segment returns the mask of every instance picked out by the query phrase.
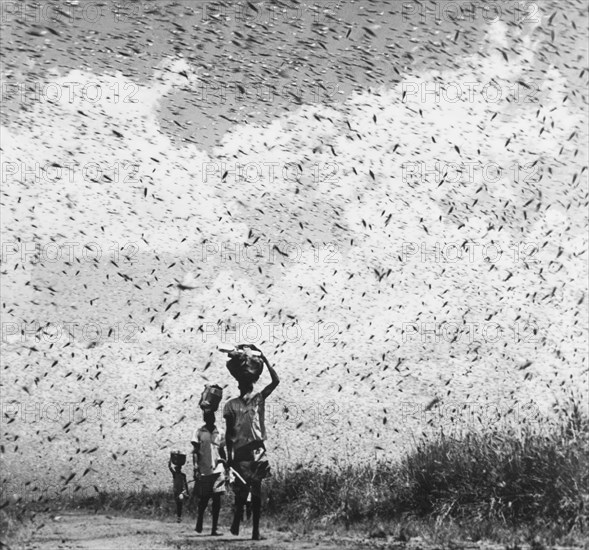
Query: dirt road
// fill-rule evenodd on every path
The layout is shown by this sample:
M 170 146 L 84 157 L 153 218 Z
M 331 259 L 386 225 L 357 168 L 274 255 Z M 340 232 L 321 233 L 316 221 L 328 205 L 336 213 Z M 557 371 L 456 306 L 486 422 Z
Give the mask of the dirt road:
M 335 537 L 322 534 L 303 536 L 289 532 L 263 531 L 266 540 L 253 542 L 249 538 L 251 532 L 247 525 L 241 536 L 235 537 L 226 530 L 220 538 L 197 534 L 194 529 L 192 518 L 186 519 L 180 524 L 166 520 L 140 519 L 107 515 L 94 515 L 78 513 L 67 513 L 59 516 L 47 516 L 25 547 L 28 550 L 82 549 L 90 550 L 167 550 L 172 549 L 177 550 L 198 548 L 200 550 L 238 550 L 251 549 L 298 550 L 316 549 L 327 550 L 382 548 L 404 548 L 405 544 L 382 540 L 372 540 L 349 537 Z M 419 544 L 412 544 L 407 547 L 419 548 Z
M 291 531 L 281 531 L 263 528 L 264 541 L 250 541 L 250 525 L 246 524 L 241 536 L 235 537 L 225 530 L 222 536 L 214 537 L 194 532 L 193 518 L 188 518 L 179 524 L 172 520 L 140 519 L 121 516 L 69 512 L 58 515 L 37 516 L 34 530 L 30 530 L 26 542 L 20 537 L 21 544 L 9 543 L 11 550 L 153 550 L 252 550 L 256 549 L 273 550 L 429 550 L 444 548 L 455 550 L 504 550 L 507 545 L 488 542 L 454 542 L 447 544 L 429 544 L 419 537 L 415 537 L 406 542 L 400 542 L 392 537 L 378 538 L 368 538 L 359 533 L 331 535 L 321 531 L 309 534 L 302 534 Z M 577 547 L 552 546 L 553 550 L 570 550 Z M 516 546 L 522 550 L 531 550 L 530 544 L 520 544 Z

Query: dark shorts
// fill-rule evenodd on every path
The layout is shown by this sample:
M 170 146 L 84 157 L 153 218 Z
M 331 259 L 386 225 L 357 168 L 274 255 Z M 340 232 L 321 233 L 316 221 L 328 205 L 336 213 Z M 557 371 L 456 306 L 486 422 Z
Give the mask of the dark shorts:
M 213 475 L 200 476 L 196 479 L 195 488 L 196 495 L 200 497 L 209 497 L 215 494 L 225 493 L 225 476 L 222 474 L 211 474 Z
M 270 467 L 266 457 L 265 448 L 263 442 L 254 442 L 254 443 L 236 450 L 234 456 L 234 468 L 244 480 L 245 484 L 236 478 L 234 488 L 235 494 L 246 494 L 251 491 L 252 495 L 260 496 L 262 480 L 270 476 Z

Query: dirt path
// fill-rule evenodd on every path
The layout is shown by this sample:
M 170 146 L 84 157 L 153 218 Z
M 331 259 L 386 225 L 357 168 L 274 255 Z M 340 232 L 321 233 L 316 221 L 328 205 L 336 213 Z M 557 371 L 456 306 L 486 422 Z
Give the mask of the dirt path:
M 36 529 L 28 541 L 20 545 L 9 545 L 12 549 L 39 550 L 193 550 L 251 550 L 256 549 L 277 550 L 432 550 L 446 547 L 455 550 L 504 550 L 506 546 L 492 543 L 454 542 L 448 545 L 427 545 L 419 536 L 404 543 L 388 538 L 369 539 L 359 534 L 341 535 L 328 535 L 320 531 L 303 535 L 292 532 L 282 532 L 270 529 L 263 530 L 266 540 L 253 542 L 250 538 L 250 525 L 246 524 L 241 536 L 235 537 L 228 533 L 218 537 L 197 534 L 193 529 L 193 518 L 187 518 L 180 524 L 169 520 L 139 519 L 120 516 L 92 514 L 77 512 L 68 512 L 58 515 L 36 516 Z M 532 550 L 528 544 L 519 545 L 520 550 Z M 551 547 L 555 550 L 569 550 L 574 547 Z
M 249 539 L 250 533 L 248 524 L 241 535 L 236 537 L 226 532 L 221 537 L 212 537 L 195 533 L 192 518 L 185 519 L 181 524 L 164 520 L 140 519 L 107 515 L 93 515 L 77 513 L 68 513 L 58 516 L 47 516 L 25 547 L 29 550 L 83 549 L 90 550 L 158 550 L 181 549 L 218 550 L 270 549 L 277 550 L 328 550 L 380 548 L 403 548 L 405 544 L 357 538 L 345 538 L 322 535 L 299 535 L 274 531 L 263 531 L 266 540 L 254 542 Z

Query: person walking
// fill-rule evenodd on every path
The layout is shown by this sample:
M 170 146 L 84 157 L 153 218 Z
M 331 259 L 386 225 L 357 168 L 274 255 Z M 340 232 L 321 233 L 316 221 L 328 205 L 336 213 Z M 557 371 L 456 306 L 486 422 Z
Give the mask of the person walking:
M 255 346 L 243 347 L 231 354 L 227 365 L 230 371 L 238 381 L 240 396 L 227 401 L 223 413 L 226 423 L 226 441 L 228 464 L 237 474 L 234 486 L 235 504 L 231 533 L 238 536 L 244 506 L 251 491 L 252 529 L 252 540 L 261 540 L 259 528 L 261 509 L 261 494 L 262 480 L 269 475 L 269 465 L 267 459 L 265 444 L 266 437 L 265 420 L 265 401 L 279 384 L 279 377 L 262 352 Z M 259 392 L 254 392 L 254 386 L 265 364 L 272 381 Z M 242 372 L 235 364 L 236 360 L 241 362 Z
M 217 530 L 222 496 L 225 491 L 226 480 L 225 475 L 226 456 L 224 450 L 224 442 L 215 425 L 215 413 L 210 410 L 203 410 L 203 417 L 205 424 L 195 431 L 192 439 L 195 488 L 199 498 L 198 503 L 197 519 L 195 529 L 197 533 L 202 533 L 204 514 L 209 502 L 212 498 L 212 521 L 211 536 L 217 536 L 222 534 Z
M 187 456 L 179 452 L 172 452 L 168 465 L 170 471 L 173 477 L 173 492 L 176 508 L 177 522 L 180 523 L 182 518 L 183 501 L 188 498 L 189 493 L 186 474 L 182 472 L 183 459 Z

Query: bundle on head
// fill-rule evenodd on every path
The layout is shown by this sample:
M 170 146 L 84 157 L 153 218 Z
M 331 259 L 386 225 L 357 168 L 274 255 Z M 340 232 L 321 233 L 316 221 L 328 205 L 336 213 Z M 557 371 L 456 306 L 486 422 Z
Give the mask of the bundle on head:
M 186 462 L 186 456 L 185 454 L 180 452 L 181 451 L 175 451 L 171 452 L 171 463 L 177 466 L 183 466 Z
M 220 403 L 222 399 L 223 391 L 221 387 L 217 385 L 206 385 L 204 390 L 201 396 L 199 404 L 200 408 L 204 411 L 212 412 L 216 412 Z
M 263 361 L 259 354 L 255 355 L 248 348 L 236 349 L 231 353 L 226 365 L 231 375 L 240 383 L 255 383 L 259 378 L 263 370 Z

